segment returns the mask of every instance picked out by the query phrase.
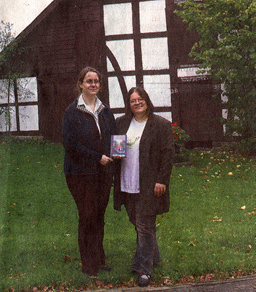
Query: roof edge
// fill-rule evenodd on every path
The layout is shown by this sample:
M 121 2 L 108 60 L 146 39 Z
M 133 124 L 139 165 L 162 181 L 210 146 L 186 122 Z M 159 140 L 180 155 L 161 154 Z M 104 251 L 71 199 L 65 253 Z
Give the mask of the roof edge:
M 55 0 L 49 4 L 32 22 L 16 37 L 16 39 L 20 39 L 24 38 L 28 35 L 44 20 L 63 0 Z

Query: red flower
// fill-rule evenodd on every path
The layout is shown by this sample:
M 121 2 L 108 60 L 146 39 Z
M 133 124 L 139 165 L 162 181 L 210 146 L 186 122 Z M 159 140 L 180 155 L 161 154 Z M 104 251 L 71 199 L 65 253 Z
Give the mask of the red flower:
M 176 145 L 177 144 L 181 144 L 189 140 L 190 138 L 183 129 L 179 127 L 177 122 L 176 121 L 173 123 L 171 123 L 173 131 L 173 137 Z

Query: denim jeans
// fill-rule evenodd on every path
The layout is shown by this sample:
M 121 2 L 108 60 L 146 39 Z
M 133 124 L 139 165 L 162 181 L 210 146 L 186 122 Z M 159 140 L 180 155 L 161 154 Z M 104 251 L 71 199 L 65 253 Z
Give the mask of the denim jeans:
M 156 236 L 156 227 L 155 223 L 156 219 L 156 215 L 147 215 L 141 214 L 138 209 L 138 202 L 140 198 L 141 194 L 132 194 L 124 193 L 124 204 L 130 221 L 135 227 L 137 234 L 137 246 L 134 258 L 131 266 L 131 270 L 136 272 L 140 274 L 144 274 L 151 275 L 152 270 L 153 266 L 162 260 L 160 256 L 159 249 Z

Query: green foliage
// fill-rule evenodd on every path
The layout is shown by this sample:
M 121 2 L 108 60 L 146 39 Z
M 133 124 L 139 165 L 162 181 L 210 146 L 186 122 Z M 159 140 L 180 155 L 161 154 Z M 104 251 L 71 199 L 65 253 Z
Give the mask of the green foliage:
M 0 24 L 0 51 L 1 51 L 6 47 L 14 40 L 14 36 L 11 31 L 13 24 L 7 23 L 6 23 L 3 21 L 1 21 Z
M 180 127 L 178 126 L 177 122 L 174 122 L 173 124 L 172 122 L 173 137 L 175 145 L 179 145 L 184 143 L 190 140 L 190 136 L 187 134 L 186 134 L 185 130 L 184 130 Z
M 111 273 L 100 271 L 98 279 L 92 279 L 82 274 L 77 239 L 78 216 L 75 204 L 66 185 L 63 169 L 64 147 L 40 140 L 15 140 L 6 138 L 0 140 L 0 291 L 39 291 L 35 287 L 42 291 L 65 291 L 69 291 L 75 287 L 79 290 L 94 290 L 98 288 L 109 288 L 136 285 L 137 277 L 131 273 L 130 268 L 136 246 L 136 233 L 128 218 L 124 207 L 121 212 L 113 211 L 113 196 L 111 195 L 105 218 L 105 236 L 104 243 L 106 255 L 106 263 L 112 267 Z M 203 152 L 191 151 L 190 156 L 191 166 L 174 166 L 170 184 L 171 203 L 170 212 L 157 216 L 157 233 L 160 250 L 163 261 L 154 268 L 151 281 L 156 285 L 176 283 L 187 278 L 199 281 L 202 275 L 211 275 L 211 278 L 228 277 L 238 270 L 242 273 L 251 273 L 255 267 L 254 258 L 254 173 L 255 169 L 251 159 L 226 153 Z
M 6 23 L 2 21 L 0 23 L 0 72 L 2 76 L 0 76 L 9 79 L 15 79 L 18 77 L 17 74 L 17 66 L 15 66 L 15 62 L 18 46 L 18 41 L 19 40 L 15 39 L 15 34 L 12 33 L 12 28 L 13 24 L 8 23 Z
M 256 37 L 256 2 L 252 0 L 211 0 L 199 1 L 189 0 L 180 4 L 182 10 L 174 12 L 179 16 L 187 23 L 190 30 L 195 30 L 201 39 L 193 45 L 190 55 L 201 64 L 202 73 L 206 71 L 210 74 L 213 79 L 225 86 L 225 91 L 219 91 L 228 98 L 224 103 L 224 108 L 228 108 L 228 119 L 223 121 L 227 129 L 227 134 L 231 135 L 235 132 L 242 137 L 244 145 L 246 144 L 251 150 L 255 147 L 256 127 L 256 105 L 255 101 L 256 93 L 255 89 L 256 75 L 256 53 L 255 49 Z

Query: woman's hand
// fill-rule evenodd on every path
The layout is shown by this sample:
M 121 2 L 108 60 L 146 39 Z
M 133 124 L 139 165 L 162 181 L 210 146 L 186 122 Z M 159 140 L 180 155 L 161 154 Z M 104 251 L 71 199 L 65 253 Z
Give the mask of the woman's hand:
M 123 158 L 120 156 L 114 156 L 113 159 L 116 160 L 121 160 Z
M 102 157 L 100 161 L 100 164 L 104 166 L 108 165 L 109 163 L 113 162 L 113 159 L 110 158 L 105 155 L 102 155 Z
M 166 185 L 158 183 L 155 184 L 154 192 L 155 196 L 160 197 L 166 192 Z

